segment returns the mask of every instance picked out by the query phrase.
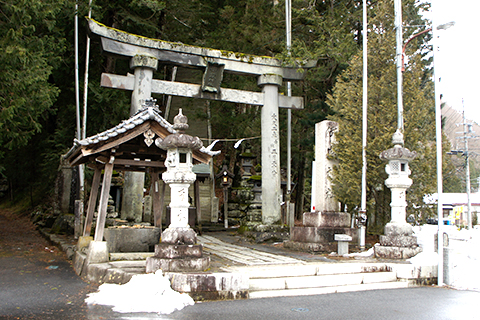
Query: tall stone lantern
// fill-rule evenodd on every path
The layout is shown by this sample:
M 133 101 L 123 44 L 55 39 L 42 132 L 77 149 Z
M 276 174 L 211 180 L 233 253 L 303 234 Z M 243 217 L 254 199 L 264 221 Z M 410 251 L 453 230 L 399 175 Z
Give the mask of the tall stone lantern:
M 204 270 L 209 264 L 209 257 L 203 257 L 201 245 L 196 245 L 197 238 L 195 231 L 188 225 L 188 210 L 190 205 L 188 201 L 188 191 L 189 187 L 196 179 L 196 174 L 192 172 L 193 164 L 193 160 L 192 151 L 200 149 L 203 145 L 199 138 L 185 134 L 185 130 L 188 129 L 187 118 L 180 109 L 178 114 L 174 119 L 173 127 L 177 132 L 155 142 L 158 147 L 167 151 L 167 157 L 165 163 L 167 170 L 162 175 L 163 181 L 171 187 L 171 200 L 170 204 L 171 212 L 171 222 L 167 229 L 163 230 L 161 243 L 156 246 L 154 256 L 147 259 L 147 272 L 154 272 L 159 269 L 166 271 Z
M 391 221 L 385 225 L 385 235 L 380 236 L 380 245 L 375 246 L 375 255 L 382 258 L 401 259 L 409 258 L 421 251 L 417 244 L 417 240 L 413 233 L 412 226 L 406 222 L 406 208 L 407 204 L 406 197 L 406 191 L 412 184 L 412 179 L 408 178 L 411 172 L 409 168 L 409 162 L 416 157 L 416 152 L 403 147 L 403 134 L 398 129 L 393 136 L 392 140 L 394 147 L 384 151 L 380 154 L 380 158 L 388 162 L 385 169 L 388 175 L 385 184 L 391 191 Z

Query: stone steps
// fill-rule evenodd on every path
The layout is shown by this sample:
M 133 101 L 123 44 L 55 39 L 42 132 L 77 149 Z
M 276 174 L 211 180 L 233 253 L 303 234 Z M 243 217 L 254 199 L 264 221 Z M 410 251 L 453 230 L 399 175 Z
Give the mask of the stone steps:
M 408 282 L 402 281 L 397 281 L 397 273 L 385 264 L 379 263 L 313 263 L 300 265 L 296 264 L 290 265 L 235 267 L 230 267 L 224 271 L 236 272 L 248 275 L 249 279 L 249 298 L 263 298 L 270 297 L 310 295 L 368 290 L 403 288 L 408 287 Z
M 388 282 L 384 283 L 380 283 L 364 284 L 357 285 L 335 286 L 331 287 L 309 288 L 299 289 L 277 290 L 249 291 L 249 297 L 250 299 L 295 296 L 314 295 L 334 293 L 351 292 L 372 290 L 405 288 L 409 286 L 407 282 Z

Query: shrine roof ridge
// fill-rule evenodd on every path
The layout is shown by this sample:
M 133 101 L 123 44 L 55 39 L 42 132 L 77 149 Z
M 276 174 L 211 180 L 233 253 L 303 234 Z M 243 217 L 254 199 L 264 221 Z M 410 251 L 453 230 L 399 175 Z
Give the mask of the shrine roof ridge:
M 277 58 L 265 56 L 260 56 L 224 50 L 206 48 L 198 46 L 188 45 L 176 42 L 171 42 L 159 39 L 155 39 L 130 33 L 107 26 L 93 19 L 86 17 L 90 32 L 98 36 L 120 42 L 144 47 L 152 49 L 167 50 L 179 53 L 196 55 L 208 58 L 218 58 L 241 62 L 246 62 L 250 64 L 255 64 L 274 67 L 280 67 L 290 69 L 297 69 L 312 68 L 316 66 L 317 62 L 316 60 L 299 61 L 299 66 L 283 66 L 281 61 Z
M 154 120 L 166 129 L 171 133 L 176 133 L 176 131 L 171 124 L 164 119 L 159 113 L 155 107 L 144 107 L 138 112 L 127 120 L 123 120 L 121 123 L 114 127 L 103 132 L 97 134 L 93 136 L 80 140 L 74 138 L 74 146 L 86 146 L 104 141 L 117 136 L 127 131 L 132 129 L 148 120 Z
M 74 143 L 71 149 L 66 154 L 62 156 L 66 160 L 83 148 L 93 146 L 101 142 L 105 142 L 110 139 L 118 136 L 141 125 L 147 121 L 152 120 L 156 122 L 170 133 L 173 134 L 177 133 L 178 131 L 174 129 L 172 124 L 171 124 L 160 115 L 160 110 L 155 106 L 145 106 L 136 113 L 136 114 L 112 128 L 87 138 L 79 140 L 80 139 L 74 139 Z M 202 146 L 198 151 L 212 157 L 219 154 L 221 151 L 214 151 Z

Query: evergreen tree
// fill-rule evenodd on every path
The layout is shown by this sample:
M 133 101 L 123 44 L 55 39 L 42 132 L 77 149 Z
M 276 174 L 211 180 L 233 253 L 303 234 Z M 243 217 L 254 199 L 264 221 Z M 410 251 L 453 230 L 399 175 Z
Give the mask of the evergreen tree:
M 386 163 L 379 159 L 379 153 L 392 147 L 392 136 L 397 127 L 397 86 L 395 58 L 395 39 L 393 5 L 392 1 L 379 1 L 371 8 L 374 13 L 369 23 L 370 29 L 368 51 L 368 90 L 367 185 L 368 214 L 371 222 L 380 227 L 390 220 L 390 190 L 383 184 L 386 178 L 385 167 Z M 423 196 L 436 192 L 435 117 L 433 95 L 433 84 L 429 81 L 425 81 L 425 63 L 420 54 L 414 54 L 404 74 L 403 89 L 405 127 L 404 132 L 405 147 L 417 152 L 417 156 L 410 164 L 413 185 L 407 190 L 407 215 L 415 214 L 416 218 L 428 218 L 428 209 L 423 206 Z M 361 191 L 362 153 L 362 71 L 363 65 L 361 51 L 350 60 L 350 67 L 342 73 L 334 88 L 333 94 L 328 96 L 328 103 L 336 113 L 331 119 L 339 122 L 340 129 L 337 135 L 334 151 L 338 164 L 334 169 L 334 193 L 341 202 L 345 203 L 351 212 L 357 210 L 360 203 Z M 413 54 L 417 48 L 411 48 L 408 53 Z M 407 16 L 407 21 L 411 21 L 412 17 Z M 411 13 L 415 13 L 411 10 L 405 11 Z M 414 14 L 413 20 L 418 19 Z
M 57 26 L 55 17 L 62 7 L 63 1 L 45 1 L 7 0 L 1 2 L 0 45 L 0 64 L 2 71 L 0 75 L 0 159 L 6 151 L 25 146 L 34 135 L 42 130 L 42 120 L 46 119 L 59 93 L 58 89 L 50 80 L 54 68 L 59 66 L 60 61 L 59 54 L 64 51 L 65 43 L 64 39 L 54 38 Z M 4 168 L 0 164 L 0 173 Z

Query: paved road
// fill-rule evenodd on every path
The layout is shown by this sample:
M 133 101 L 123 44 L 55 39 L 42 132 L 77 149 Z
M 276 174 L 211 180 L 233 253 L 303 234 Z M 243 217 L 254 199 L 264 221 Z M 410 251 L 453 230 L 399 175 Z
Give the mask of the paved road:
M 86 319 L 87 309 L 84 302 L 86 292 L 97 290 L 77 277 L 69 263 L 63 259 L 58 257 L 45 261 L 32 259 L 28 257 L 11 256 L 0 258 L 0 319 Z
M 0 319 L 85 319 L 88 311 L 84 303 L 84 299 L 87 293 L 95 291 L 97 287 L 84 282 L 75 274 L 71 265 L 66 259 L 64 254 L 41 237 L 29 220 L 27 216 L 22 216 L 5 209 L 0 209 Z
M 120 314 L 110 313 L 111 319 L 158 319 L 219 320 L 280 319 L 284 320 L 295 319 L 354 319 L 383 320 L 387 319 L 398 320 L 412 319 L 419 320 L 453 320 L 480 319 L 480 313 L 478 306 L 480 299 L 480 292 L 458 291 L 444 288 L 426 287 L 415 288 L 344 293 L 313 296 L 226 301 L 199 303 L 168 315 L 142 314 Z M 91 306 L 88 312 L 88 319 L 102 319 L 109 308 L 96 306 Z
M 83 301 L 87 293 L 95 291 L 96 287 L 85 282 L 76 276 L 70 264 L 65 259 L 64 255 L 38 235 L 27 219 L 22 219 L 0 209 L 0 319 L 187 319 L 191 320 L 200 319 L 227 319 L 232 320 L 265 319 L 367 319 L 371 320 L 382 319 L 480 319 L 479 304 L 480 292 L 460 291 L 431 287 L 344 293 L 313 296 L 199 303 L 169 315 L 146 314 L 142 313 L 124 314 L 113 312 L 109 306 L 86 306 Z

